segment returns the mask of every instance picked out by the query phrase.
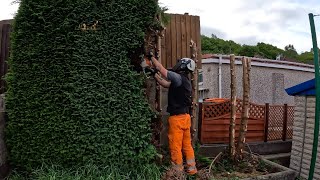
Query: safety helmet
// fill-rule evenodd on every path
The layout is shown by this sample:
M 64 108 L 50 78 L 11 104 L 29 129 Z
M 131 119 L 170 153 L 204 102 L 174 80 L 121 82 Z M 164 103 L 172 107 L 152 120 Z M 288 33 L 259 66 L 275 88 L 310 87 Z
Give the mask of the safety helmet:
M 193 60 L 189 58 L 183 58 L 179 60 L 178 60 L 177 64 L 171 69 L 176 72 L 183 71 L 189 71 L 193 72 L 195 69 L 195 64 L 194 60 Z

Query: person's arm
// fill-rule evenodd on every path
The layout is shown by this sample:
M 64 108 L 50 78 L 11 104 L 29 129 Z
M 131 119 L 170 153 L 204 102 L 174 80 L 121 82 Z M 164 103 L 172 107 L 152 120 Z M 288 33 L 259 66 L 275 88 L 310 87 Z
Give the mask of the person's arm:
M 160 76 L 160 75 L 156 73 L 154 76 L 156 80 L 162 87 L 169 88 L 171 84 L 171 82 L 167 81 L 161 77 Z
M 163 67 L 161 63 L 160 63 L 153 57 L 151 57 L 151 60 L 155 67 L 161 74 L 161 75 L 167 79 L 168 79 L 168 70 Z

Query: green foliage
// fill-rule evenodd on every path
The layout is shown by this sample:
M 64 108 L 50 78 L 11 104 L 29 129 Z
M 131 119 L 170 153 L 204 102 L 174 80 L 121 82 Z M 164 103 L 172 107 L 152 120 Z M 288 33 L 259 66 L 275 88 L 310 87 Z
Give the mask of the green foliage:
M 296 50 L 293 45 L 289 44 L 290 45 L 285 46 L 285 50 L 283 54 L 286 59 L 297 59 L 298 55 L 298 54 Z
M 310 64 L 314 64 L 314 56 L 313 52 L 307 52 L 307 51 L 302 53 L 298 56 L 298 60 L 302 62 Z
M 194 150 L 196 161 L 197 159 L 197 162 L 201 164 L 202 166 L 202 164 L 206 166 L 209 166 L 211 164 L 212 160 L 211 160 L 207 157 L 204 156 L 199 153 L 201 144 L 200 143 L 196 143 Z
M 241 45 L 231 40 L 224 40 L 217 37 L 216 35 L 212 34 L 211 37 L 202 36 L 202 53 L 204 54 L 208 53 L 221 54 L 233 54 L 243 56 L 255 57 L 271 59 L 275 59 L 280 56 L 285 60 L 296 61 L 304 63 L 313 64 L 313 54 L 312 49 L 310 52 L 306 52 L 298 54 L 296 50 L 292 44 L 287 45 L 283 50 L 275 46 L 261 42 L 257 43 L 258 44 L 253 46 L 247 45 Z
M 263 57 L 269 59 L 276 59 L 277 56 L 283 53 L 283 50 L 278 48 L 275 46 L 261 42 L 257 44 L 257 47 L 259 51 L 259 54 Z
M 239 55 L 244 56 L 254 57 L 259 54 L 259 50 L 257 46 L 255 46 L 243 45 L 239 52 Z
M 153 164 L 148 165 L 140 166 L 126 171 L 122 171 L 116 167 L 108 166 L 101 168 L 97 166 L 93 165 L 87 165 L 80 168 L 76 168 L 66 169 L 56 166 L 43 166 L 36 170 L 32 171 L 28 176 L 14 172 L 9 176 L 8 180 L 86 180 L 90 179 L 93 180 L 97 179 L 104 180 L 115 180 L 124 179 L 147 180 L 160 180 L 162 174 L 160 168 Z
M 137 0 L 132 1 L 120 0 L 66 0 L 62 1 L 48 0 L 22 0 L 15 21 L 12 39 L 12 53 L 9 61 L 10 71 L 7 78 L 9 89 L 5 99 L 10 120 L 6 129 L 7 144 L 10 151 L 10 162 L 15 166 L 25 169 L 39 167 L 43 163 L 61 165 L 65 167 L 80 166 L 89 163 L 96 165 L 113 166 L 124 168 L 129 167 L 135 167 L 148 163 L 154 157 L 155 149 L 150 143 L 151 136 L 150 123 L 152 114 L 141 89 L 143 82 L 139 75 L 131 70 L 129 57 L 143 45 L 144 39 L 144 33 L 149 26 L 154 24 L 154 17 L 158 9 L 157 1 Z
M 238 54 L 239 51 L 241 47 L 242 46 L 238 44 L 233 41 L 227 41 L 218 38 L 214 35 L 213 34 L 211 38 L 209 37 L 201 35 L 202 48 L 202 52 L 205 53 L 229 54 L 233 53 Z

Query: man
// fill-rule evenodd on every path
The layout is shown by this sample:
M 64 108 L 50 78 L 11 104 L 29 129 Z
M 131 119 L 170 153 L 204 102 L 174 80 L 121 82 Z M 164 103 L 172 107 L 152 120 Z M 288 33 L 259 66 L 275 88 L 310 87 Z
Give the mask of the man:
M 150 58 L 157 71 L 159 71 L 162 77 L 157 73 L 154 76 L 158 83 L 165 88 L 169 88 L 168 97 L 168 105 L 167 112 L 171 114 L 168 120 L 169 126 L 168 133 L 170 153 L 171 155 L 171 160 L 174 166 L 179 170 L 183 171 L 183 161 L 182 150 L 186 157 L 187 169 L 187 173 L 191 175 L 196 174 L 197 172 L 193 147 L 192 148 L 191 141 L 191 135 L 190 131 L 191 125 L 191 118 L 189 113 L 192 102 L 192 88 L 191 83 L 189 78 L 189 74 L 195 70 L 195 63 L 192 59 L 186 58 L 179 60 L 177 64 L 173 67 L 173 71 L 169 71 L 162 66 L 151 54 Z M 161 78 L 163 77 L 166 79 Z

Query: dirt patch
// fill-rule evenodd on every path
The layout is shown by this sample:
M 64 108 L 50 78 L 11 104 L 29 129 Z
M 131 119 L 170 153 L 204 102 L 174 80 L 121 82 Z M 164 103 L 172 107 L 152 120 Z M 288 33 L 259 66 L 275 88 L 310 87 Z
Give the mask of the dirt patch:
M 185 180 L 187 176 L 186 175 L 183 171 L 180 171 L 172 167 L 170 167 L 163 175 L 161 179 L 164 180 Z
M 199 170 L 197 179 L 202 180 L 213 179 L 211 178 L 218 179 L 238 179 L 254 177 L 268 174 L 273 173 L 281 171 L 280 170 L 265 163 L 262 159 L 257 156 L 250 154 L 245 154 L 242 160 L 232 161 L 229 157 L 227 153 L 223 153 L 215 160 L 213 164 L 209 164 L 208 161 L 200 162 L 198 168 Z M 204 163 L 208 163 L 206 167 L 204 167 Z

